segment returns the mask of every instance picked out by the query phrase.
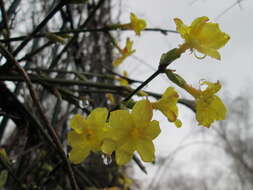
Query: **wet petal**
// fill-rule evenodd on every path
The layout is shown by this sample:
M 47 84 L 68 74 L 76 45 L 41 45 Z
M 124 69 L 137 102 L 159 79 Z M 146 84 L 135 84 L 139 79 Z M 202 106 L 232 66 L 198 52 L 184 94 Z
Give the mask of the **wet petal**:
M 219 60 L 221 59 L 221 57 L 219 53 L 216 49 L 207 48 L 203 47 L 195 47 L 198 51 L 202 53 L 212 57 Z

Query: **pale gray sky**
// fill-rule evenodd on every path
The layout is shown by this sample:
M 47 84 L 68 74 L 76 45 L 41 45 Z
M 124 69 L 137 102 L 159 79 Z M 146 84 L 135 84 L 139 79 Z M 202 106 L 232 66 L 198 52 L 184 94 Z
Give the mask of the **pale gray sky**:
M 227 45 L 220 50 L 222 58 L 220 61 L 207 57 L 205 59 L 199 60 L 187 52 L 180 59 L 173 63 L 172 68 L 174 69 L 190 83 L 197 86 L 200 79 L 206 79 L 214 82 L 220 80 L 224 87 L 220 93 L 221 97 L 225 93 L 234 96 L 248 92 L 252 89 L 253 79 L 252 75 L 253 45 L 253 27 L 252 23 L 253 13 L 253 1 L 247 0 L 241 1 L 240 6 L 236 5 L 224 14 L 220 16 L 221 13 L 237 1 L 234 0 L 155 0 L 130 0 L 126 1 L 122 1 L 122 11 L 121 22 L 125 23 L 129 21 L 129 12 L 133 12 L 139 17 L 146 19 L 148 23 L 148 27 L 157 27 L 167 29 L 175 29 L 173 18 L 177 17 L 181 19 L 189 25 L 194 18 L 201 16 L 208 16 L 211 22 L 218 22 L 222 30 L 230 35 L 231 39 Z M 151 69 L 157 67 L 161 54 L 169 50 L 178 46 L 183 41 L 179 35 L 171 33 L 166 36 L 159 33 L 148 32 L 142 33 L 141 37 L 135 37 L 134 32 L 125 32 L 122 38 L 123 40 L 129 35 L 134 41 L 134 47 L 136 50 L 135 56 L 144 61 L 148 66 L 139 62 L 134 58 L 129 58 L 120 66 L 120 70 L 126 69 L 129 73 L 130 77 L 144 80 L 155 71 Z M 157 154 L 162 155 L 166 155 L 170 152 L 188 135 L 197 132 L 196 124 L 192 121 L 194 114 L 190 111 L 180 107 L 180 113 L 183 118 L 184 125 L 181 129 L 177 129 L 172 125 L 168 123 L 164 117 L 159 114 L 155 115 L 161 122 L 162 133 L 156 142 L 157 146 Z M 156 78 L 146 89 L 162 93 L 171 83 L 163 76 Z M 141 177 L 152 177 L 152 173 L 148 176 Z M 120 1 L 116 0 L 115 5 Z M 125 43 L 122 39 L 122 46 Z M 182 96 L 187 95 L 183 92 Z

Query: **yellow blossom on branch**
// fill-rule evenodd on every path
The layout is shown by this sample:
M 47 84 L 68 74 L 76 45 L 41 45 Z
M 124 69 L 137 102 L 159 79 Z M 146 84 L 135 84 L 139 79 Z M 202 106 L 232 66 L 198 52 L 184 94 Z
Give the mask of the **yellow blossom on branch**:
M 134 30 L 136 34 L 136 35 L 140 36 L 141 32 L 141 31 L 145 29 L 147 25 L 145 20 L 144 19 L 140 19 L 133 13 L 131 13 L 130 16 L 130 23 L 126 24 L 124 24 L 120 25 L 120 28 L 125 29 Z
M 151 103 L 153 108 L 153 109 L 157 109 L 161 111 L 167 118 L 170 122 L 174 122 L 177 127 L 181 127 L 182 124 L 180 120 L 177 119 L 178 115 L 178 109 L 177 104 L 179 97 L 178 93 L 175 91 L 173 87 L 168 87 L 162 96 L 158 101 Z
M 227 110 L 224 104 L 221 99 L 217 96 L 214 94 L 216 93 L 220 90 L 221 86 L 220 82 L 213 83 L 206 81 L 205 81 L 201 83 L 201 85 L 205 85 L 208 87 L 204 90 L 198 90 L 187 84 L 184 84 L 183 88 L 193 96 L 196 100 L 196 120 L 200 123 L 198 124 L 206 127 L 210 127 L 210 126 L 214 121 L 219 120 L 223 120 L 226 118 Z
M 69 124 L 72 129 L 68 134 L 68 143 L 71 145 L 72 149 L 69 155 L 69 158 L 72 162 L 76 164 L 80 163 L 89 155 L 90 151 L 99 151 L 106 131 L 106 126 L 107 128 L 106 122 L 108 114 L 108 110 L 105 108 L 96 108 L 89 114 L 87 118 L 79 114 L 78 114 L 72 117 L 69 123 Z
M 200 52 L 204 54 L 220 60 L 220 55 L 218 51 L 217 50 L 221 48 L 227 43 L 230 38 L 231 37 L 227 34 L 221 31 L 218 24 L 216 23 L 208 22 L 209 18 L 205 16 L 201 17 L 199 17 L 194 20 L 191 24 L 190 26 L 185 25 L 181 19 L 177 18 L 174 19 L 176 26 L 176 30 L 180 33 L 181 37 L 185 40 L 185 43 L 180 46 L 178 50 L 182 53 L 188 49 L 195 49 Z
M 133 44 L 133 40 L 132 42 L 129 38 L 127 38 L 125 47 L 123 49 L 119 49 L 121 56 L 114 61 L 112 65 L 115 67 L 119 66 L 128 56 L 132 55 L 132 54 L 136 51 L 132 49 Z
M 140 155 L 142 160 L 146 162 L 150 162 L 154 161 L 155 157 L 155 148 L 152 140 L 156 138 L 160 133 L 159 121 L 153 120 L 151 121 L 153 113 L 152 106 L 148 100 L 141 100 L 135 104 L 131 113 L 126 110 L 118 110 L 111 112 L 109 121 L 111 129 L 108 133 L 110 134 L 110 138 L 104 141 L 104 143 L 101 149 L 104 153 L 111 154 L 115 150 L 116 161 L 118 165 L 122 165 L 128 162 L 132 157 L 136 150 Z

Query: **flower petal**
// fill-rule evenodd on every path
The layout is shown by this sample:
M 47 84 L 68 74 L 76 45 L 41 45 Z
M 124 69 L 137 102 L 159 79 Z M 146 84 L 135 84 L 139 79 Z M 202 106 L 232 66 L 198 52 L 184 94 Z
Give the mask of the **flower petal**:
M 147 100 L 140 100 L 135 104 L 131 113 L 133 119 L 135 123 L 136 127 L 140 127 L 145 126 L 147 122 L 151 122 L 149 121 L 151 120 L 153 115 L 153 111 L 151 103 Z
M 87 142 L 84 135 L 83 134 L 79 134 L 74 131 L 70 131 L 68 134 L 67 139 L 69 144 L 73 147 L 80 147 L 86 144 Z
M 202 28 L 199 34 L 198 33 L 198 38 L 203 45 L 204 43 L 206 47 L 211 48 L 218 49 L 224 46 L 230 38 L 226 33 L 222 32 L 221 31 L 218 24 L 216 23 L 206 23 Z
M 119 150 L 116 150 L 116 161 L 118 165 L 123 165 L 130 161 L 133 155 L 133 153 L 131 153 Z
M 155 120 L 154 120 L 152 121 L 151 121 L 149 125 L 145 131 L 145 134 L 148 139 L 152 140 L 154 139 L 160 134 L 161 130 L 159 124 L 159 122 Z
M 103 126 L 105 123 L 107 119 L 108 114 L 108 110 L 105 108 L 97 108 L 95 109 L 91 112 L 87 118 L 87 120 L 90 120 L 95 122 L 101 126 Z
M 86 158 L 89 154 L 90 150 L 85 148 L 74 148 L 70 151 L 69 156 L 69 158 L 72 163 L 77 164 L 78 164 L 85 160 Z
M 80 134 L 82 133 L 84 128 L 86 127 L 84 126 L 87 126 L 86 118 L 83 116 L 79 114 L 74 115 L 71 119 L 70 118 L 69 124 L 71 128 L 75 130 L 75 132 L 79 133 Z
M 134 125 L 132 118 L 130 114 L 127 110 L 119 110 L 111 112 L 110 116 L 109 123 L 111 127 L 111 135 L 114 140 L 117 140 L 125 137 L 128 133 L 128 132 Z
M 155 151 L 154 145 L 152 141 L 147 140 L 139 139 L 139 141 L 136 145 L 137 151 L 140 155 L 142 160 L 146 162 L 150 162 L 154 161 L 155 157 L 154 153 Z
M 177 18 L 175 18 L 174 21 L 176 25 L 176 29 L 178 33 L 179 31 L 179 33 L 183 39 L 187 40 L 189 36 L 188 37 L 190 30 L 190 28 L 185 25 L 181 19 Z
M 199 17 L 195 19 L 192 23 L 190 27 L 191 27 L 191 32 L 190 30 L 191 35 L 195 35 L 199 33 L 199 32 L 202 28 L 205 23 L 206 25 L 206 23 L 209 19 L 208 17 L 204 16 L 200 17 Z
M 172 122 L 176 121 L 178 114 L 178 109 L 177 104 L 179 97 L 178 93 L 175 91 L 173 87 L 168 87 L 170 88 L 167 88 L 162 97 L 162 98 L 157 101 L 153 103 L 152 102 L 152 107 L 159 110 L 166 116 L 168 120 Z
M 212 57 L 218 60 L 222 59 L 221 58 L 220 54 L 219 53 L 216 49 L 207 48 L 200 46 L 202 47 L 195 46 L 194 48 L 198 50 L 200 52 L 207 55 Z
M 102 146 L 101 147 L 102 152 L 106 153 L 107 154 L 112 154 L 113 151 L 116 150 L 117 145 L 115 141 L 111 139 L 105 139 L 103 142 Z

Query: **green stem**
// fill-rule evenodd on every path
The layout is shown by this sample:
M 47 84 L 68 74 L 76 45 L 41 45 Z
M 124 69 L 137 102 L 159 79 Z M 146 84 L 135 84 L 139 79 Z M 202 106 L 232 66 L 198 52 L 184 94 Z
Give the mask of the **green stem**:
M 139 91 L 151 81 L 157 76 L 164 71 L 161 70 L 159 69 L 155 72 L 147 79 L 139 86 L 130 94 L 126 97 L 124 98 L 123 102 L 125 102 L 131 99 L 133 95 L 134 95 Z

